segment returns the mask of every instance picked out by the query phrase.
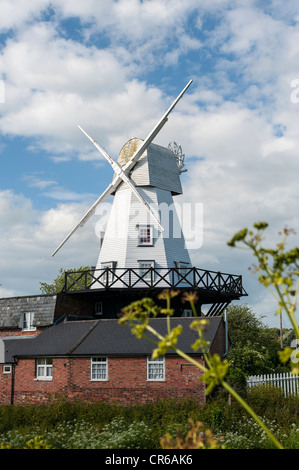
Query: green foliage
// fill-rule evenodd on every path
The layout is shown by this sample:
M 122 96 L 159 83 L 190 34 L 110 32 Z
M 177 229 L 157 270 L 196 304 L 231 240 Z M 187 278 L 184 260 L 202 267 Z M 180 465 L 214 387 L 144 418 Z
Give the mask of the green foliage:
M 26 442 L 24 447 L 30 449 L 50 449 L 52 448 L 50 444 L 41 436 L 38 435 Z
M 228 355 L 228 359 L 233 369 L 237 368 L 246 375 L 255 375 L 267 373 L 282 372 L 283 368 L 278 355 L 280 348 L 279 330 L 275 329 L 267 328 L 248 305 L 244 304 L 239 306 L 237 305 L 230 306 L 227 311 L 228 315 L 228 329 L 231 345 Z
M 12 405 L 0 407 L 0 449 L 31 449 L 114 449 L 118 448 L 137 449 L 161 449 L 160 438 L 170 434 L 175 439 L 180 436 L 185 439 L 189 431 L 188 420 L 203 423 L 202 431 L 205 435 L 208 428 L 222 445 L 228 448 L 260 448 L 273 447 L 262 431 L 256 426 L 236 400 L 229 405 L 226 396 L 222 395 L 201 406 L 195 400 L 187 399 L 182 400 L 166 399 L 154 403 L 140 404 L 127 407 L 100 402 L 96 403 L 87 403 L 57 399 L 50 404 L 41 406 L 30 406 Z M 286 448 L 299 449 L 299 418 L 298 414 L 299 396 L 285 398 L 278 388 L 259 386 L 251 388 L 246 401 L 254 405 L 257 412 L 265 421 L 271 430 L 276 432 Z M 6 416 L 5 431 L 2 426 L 2 418 Z M 54 411 L 55 415 L 51 421 L 50 417 Z
M 256 314 L 251 307 L 246 304 L 240 305 L 231 305 L 227 308 L 228 324 L 228 328 L 229 334 L 232 344 L 248 342 L 254 345 L 267 344 L 270 338 L 277 344 L 277 336 L 262 323 L 261 319 L 258 319 Z
M 60 423 L 54 428 L 43 430 L 43 436 L 39 435 L 40 428 L 36 427 L 29 431 L 25 432 L 21 430 L 10 431 L 0 437 L 1 445 L 5 448 L 22 449 L 20 448 L 37 449 L 120 449 L 134 449 L 151 448 L 152 444 L 151 431 L 149 427 L 143 422 L 134 422 L 129 424 L 125 423 L 124 419 L 116 417 L 110 423 L 105 425 L 101 431 L 93 424 L 83 421 L 64 421 Z
M 244 416 L 239 420 L 234 422 L 229 431 L 220 432 L 221 440 L 225 447 L 231 449 L 275 449 L 274 445 L 265 432 L 253 419 Z M 264 418 L 263 420 L 269 430 L 279 438 L 282 443 L 284 434 L 275 421 L 270 421 Z M 296 444 L 299 445 L 299 438 Z
M 82 277 L 82 271 L 90 271 L 90 267 L 86 266 L 88 267 L 84 267 L 69 269 L 60 268 L 58 276 L 54 279 L 53 283 L 49 284 L 44 282 L 40 282 L 40 289 L 43 294 L 51 295 L 56 294 L 62 291 L 64 287 L 65 283 L 65 272 L 74 273 L 72 276 L 72 280 L 68 280 L 69 284 L 74 284 L 72 287 L 68 286 L 71 290 L 75 290 L 79 289 L 77 284 L 73 282 L 77 279 L 80 284 L 85 284 L 85 273 Z M 88 285 L 90 282 L 90 276 L 87 272 L 87 276 L 86 281 Z

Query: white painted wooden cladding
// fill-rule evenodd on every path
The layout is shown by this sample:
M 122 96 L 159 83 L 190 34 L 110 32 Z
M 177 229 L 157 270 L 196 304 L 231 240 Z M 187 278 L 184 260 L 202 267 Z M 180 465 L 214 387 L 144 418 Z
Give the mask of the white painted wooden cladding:
M 251 376 L 247 378 L 247 386 L 250 387 L 263 384 L 271 384 L 282 389 L 285 396 L 294 395 L 299 394 L 299 375 L 295 375 L 290 373 L 280 373 L 276 374 L 267 374 L 261 375 Z
M 184 236 L 180 230 L 180 224 L 175 209 L 171 192 L 157 188 L 149 187 L 144 188 L 139 188 L 140 193 L 147 202 L 161 208 L 163 203 L 165 209 L 162 213 L 161 223 L 166 232 L 162 232 L 158 229 L 154 220 L 148 213 L 145 208 L 136 197 L 129 188 L 116 191 L 111 211 L 96 267 L 97 270 L 102 268 L 102 263 L 114 262 L 117 269 L 117 275 L 121 274 L 120 268 L 135 268 L 139 273 L 139 261 L 154 261 L 154 267 L 158 269 L 175 267 L 175 262 L 186 262 L 191 268 L 191 263 L 188 251 L 185 246 Z M 153 225 L 153 246 L 138 246 L 138 225 Z M 169 206 L 172 210 L 171 212 L 174 220 L 170 220 L 172 226 L 169 228 L 169 221 L 167 216 Z M 124 287 L 120 282 L 116 282 L 113 287 Z M 95 283 L 92 288 L 96 288 L 100 286 Z M 158 286 L 163 287 L 163 283 L 161 281 Z M 173 224 L 175 227 L 175 234 L 172 228 Z M 166 281 L 164 287 L 168 287 Z M 140 287 L 137 283 L 136 287 Z
M 155 144 L 151 144 L 146 151 L 138 161 L 131 172 L 130 177 L 136 186 L 151 186 L 166 190 L 171 191 L 173 195 L 182 194 L 182 189 L 177 161 L 175 154 L 170 150 Z M 125 188 L 125 184 L 123 182 L 120 187 Z

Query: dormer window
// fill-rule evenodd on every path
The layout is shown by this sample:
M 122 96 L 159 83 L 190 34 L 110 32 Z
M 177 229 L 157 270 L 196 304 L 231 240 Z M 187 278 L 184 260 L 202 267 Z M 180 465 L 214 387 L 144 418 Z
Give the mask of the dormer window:
M 139 225 L 138 230 L 138 246 L 152 246 L 153 244 L 153 227 L 150 225 Z
M 35 331 L 36 329 L 36 328 L 33 323 L 34 321 L 34 312 L 25 312 L 21 314 L 20 325 L 22 329 L 22 331 Z

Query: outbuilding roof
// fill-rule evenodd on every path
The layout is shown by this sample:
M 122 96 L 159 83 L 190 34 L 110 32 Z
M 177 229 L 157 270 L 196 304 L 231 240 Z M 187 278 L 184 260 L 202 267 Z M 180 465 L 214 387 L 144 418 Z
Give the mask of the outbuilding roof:
M 129 326 L 119 324 L 117 319 L 104 319 L 100 320 L 65 321 L 49 327 L 34 338 L 26 340 L 5 340 L 6 362 L 11 362 L 12 357 L 16 357 L 69 356 L 139 356 L 150 355 L 155 346 L 145 338 L 138 339 L 133 335 Z M 171 318 L 171 328 L 181 324 L 184 332 L 178 337 L 177 347 L 189 354 L 195 354 L 191 346 L 198 338 L 198 334 L 189 327 L 194 318 L 177 318 Z M 223 320 L 221 317 L 211 317 L 205 333 L 205 338 L 212 345 L 220 325 Z M 166 318 L 156 318 L 150 320 L 151 326 L 164 336 L 167 332 Z M 172 350 L 166 354 L 174 354 Z M 200 349 L 197 354 L 201 353 Z

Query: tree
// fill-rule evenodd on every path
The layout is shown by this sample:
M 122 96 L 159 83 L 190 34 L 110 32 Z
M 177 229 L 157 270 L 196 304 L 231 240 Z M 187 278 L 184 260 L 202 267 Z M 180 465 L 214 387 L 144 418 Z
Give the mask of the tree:
M 40 289 L 43 294 L 47 294 L 51 295 L 56 294 L 62 291 L 64 287 L 65 283 L 65 272 L 68 271 L 66 272 L 77 273 L 71 276 L 75 279 L 78 279 L 80 276 L 82 271 L 90 271 L 90 267 L 86 266 L 88 267 L 83 267 L 71 269 L 67 269 L 61 268 L 59 269 L 59 273 L 58 275 L 51 284 L 49 284 L 44 282 L 40 282 Z M 76 284 L 70 289 L 72 290 L 76 290 Z M 79 273 L 80 271 L 80 274 L 76 274 Z
M 257 317 L 255 312 L 246 303 L 240 306 L 236 305 L 228 307 L 228 330 L 231 343 L 231 347 L 228 354 L 228 358 L 233 367 L 238 367 L 247 375 L 255 375 L 267 373 L 279 372 L 283 369 L 279 359 L 278 352 L 281 348 L 279 338 L 276 329 L 268 328 Z
M 233 305 L 229 306 L 227 310 L 228 322 L 228 328 L 230 339 L 233 344 L 240 343 L 244 343 L 248 341 L 253 344 L 257 343 L 260 344 L 263 340 L 264 332 L 264 327 L 262 321 L 257 318 L 256 314 L 251 307 L 246 304 L 240 305 Z

